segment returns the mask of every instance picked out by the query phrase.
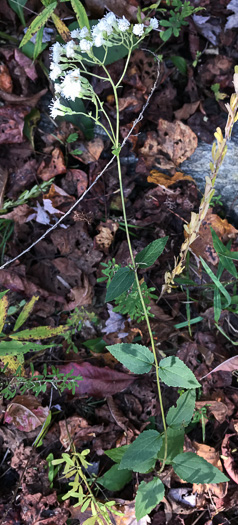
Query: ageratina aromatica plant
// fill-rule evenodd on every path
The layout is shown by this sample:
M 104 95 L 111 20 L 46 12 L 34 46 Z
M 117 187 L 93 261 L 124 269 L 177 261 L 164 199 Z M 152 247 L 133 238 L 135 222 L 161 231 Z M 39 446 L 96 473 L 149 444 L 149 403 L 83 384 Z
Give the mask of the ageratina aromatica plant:
M 90 31 L 89 25 L 72 31 L 70 41 L 64 45 L 57 43 L 53 46 L 50 77 L 55 83 L 56 98 L 51 107 L 52 118 L 69 114 L 78 114 L 87 116 L 104 129 L 112 144 L 112 152 L 116 159 L 126 235 L 131 261 L 129 265 L 118 269 L 108 283 L 106 301 L 113 301 L 137 289 L 138 299 L 141 303 L 142 316 L 146 323 L 150 339 L 150 348 L 136 343 L 129 344 L 125 343 L 117 344 L 107 347 L 111 354 L 134 374 L 154 373 L 156 380 L 162 420 L 162 433 L 154 429 L 144 431 L 127 447 L 123 447 L 106 452 L 117 463 L 97 482 L 106 487 L 111 486 L 111 482 L 115 477 L 127 484 L 133 471 L 142 474 L 150 473 L 150 482 L 142 481 L 139 485 L 136 498 L 136 517 L 138 521 L 151 511 L 164 498 L 164 486 L 159 477 L 166 465 L 172 465 L 177 476 L 190 483 L 221 483 L 228 479 L 222 472 L 202 458 L 191 452 L 183 453 L 183 447 L 185 431 L 193 416 L 196 398 L 196 390 L 200 385 L 193 373 L 178 357 L 170 356 L 159 361 L 151 326 L 148 309 L 139 277 L 137 272 L 153 265 L 164 249 L 167 238 L 156 239 L 134 257 L 128 226 L 123 189 L 120 156 L 121 146 L 119 140 L 119 110 L 118 91 L 127 69 L 132 51 L 152 30 L 158 30 L 159 25 L 156 18 L 144 19 L 144 23 L 131 24 L 125 17 L 119 18 L 109 11 Z M 111 522 L 106 509 L 95 499 L 82 470 L 83 459 L 74 452 L 70 458 L 68 454 L 63 454 L 62 459 L 54 460 L 53 464 L 65 464 L 65 477 L 75 476 L 75 480 L 69 484 L 73 487 L 63 498 L 72 497 L 76 498 L 83 509 L 90 505 L 92 513 L 89 524 Z M 95 92 L 90 82 L 90 76 L 110 83 L 114 97 L 116 113 L 116 121 L 114 126 L 99 96 Z M 114 82 L 106 66 L 109 47 L 122 45 L 127 49 L 124 69 L 119 79 Z M 170 408 L 166 417 L 164 412 L 160 381 L 171 387 L 183 389 L 176 406 Z M 67 101 L 76 101 L 80 99 L 91 102 L 90 114 L 82 111 L 72 111 Z M 91 66 L 100 65 L 99 74 L 92 73 Z M 82 485 L 87 487 L 88 493 L 84 495 Z M 78 461 L 77 474 L 75 465 Z

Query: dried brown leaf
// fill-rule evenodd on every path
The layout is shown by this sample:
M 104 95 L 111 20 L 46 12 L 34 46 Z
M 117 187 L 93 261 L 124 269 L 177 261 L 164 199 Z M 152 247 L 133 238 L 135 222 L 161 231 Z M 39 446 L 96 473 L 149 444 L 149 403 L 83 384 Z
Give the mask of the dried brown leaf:
M 14 398 L 8 406 L 4 418 L 4 423 L 13 424 L 17 429 L 22 431 L 29 432 L 42 425 L 46 419 L 49 414 L 49 407 L 42 407 L 41 403 L 34 396 L 27 394 L 29 395 L 19 395 Z
M 163 119 L 159 119 L 158 128 L 160 143 L 160 148 L 165 154 L 169 155 L 173 162 L 178 165 L 184 161 L 192 155 L 197 147 L 197 137 L 193 131 L 189 127 L 180 121 L 170 122 Z

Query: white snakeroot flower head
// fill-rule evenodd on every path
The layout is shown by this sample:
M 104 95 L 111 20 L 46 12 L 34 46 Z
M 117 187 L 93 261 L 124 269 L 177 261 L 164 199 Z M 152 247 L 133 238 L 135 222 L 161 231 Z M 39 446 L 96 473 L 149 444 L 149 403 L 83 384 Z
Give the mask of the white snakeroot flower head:
M 81 29 L 80 34 L 80 38 L 86 38 L 84 37 L 89 36 L 89 31 L 87 27 L 85 26 Z
M 80 71 L 79 69 L 75 69 L 66 74 L 66 75 L 61 85 L 61 92 L 63 96 L 67 99 L 75 100 L 75 98 L 79 97 L 82 90 L 81 78 Z
M 118 29 L 123 32 L 129 29 L 130 27 L 130 23 L 125 17 L 124 15 L 122 19 L 119 19 L 118 24 Z
M 54 81 L 62 74 L 62 70 L 58 63 L 51 63 L 50 67 L 51 71 L 49 75 L 52 81 Z
M 80 35 L 81 33 L 80 29 L 76 29 L 71 32 L 71 37 L 74 38 L 80 39 Z
M 99 33 L 94 37 L 93 42 L 96 47 L 99 47 L 105 44 L 106 43 L 101 33 Z
M 92 42 L 88 40 L 84 39 L 83 38 L 80 42 L 80 48 L 82 52 L 88 52 L 90 51 L 92 46 Z
M 66 54 L 67 58 L 75 58 L 75 52 L 76 46 L 73 40 L 70 41 L 66 43 L 64 47 L 65 47 Z
M 57 64 L 60 60 L 63 53 L 63 46 L 60 45 L 59 42 L 56 42 L 52 47 L 52 58 L 54 63 Z
M 151 18 L 150 21 L 150 27 L 155 30 L 158 29 L 159 25 L 159 24 L 158 20 L 154 17 L 155 18 Z
M 65 112 L 66 108 L 61 104 L 59 99 L 55 99 L 52 103 L 50 107 L 50 110 L 51 116 L 54 120 L 57 116 L 61 116 L 65 114 Z
M 99 31 L 104 32 L 104 31 L 108 34 L 106 35 L 111 35 L 113 31 L 113 29 L 112 25 L 108 23 L 105 19 L 101 19 L 97 25 L 96 27 L 97 27 Z
M 112 12 L 107 13 L 104 17 L 104 21 L 105 19 L 106 21 L 109 25 L 113 25 L 116 24 L 117 20 L 117 19 L 114 13 Z
M 133 33 L 137 36 L 141 37 L 144 33 L 144 24 L 135 24 L 133 28 Z

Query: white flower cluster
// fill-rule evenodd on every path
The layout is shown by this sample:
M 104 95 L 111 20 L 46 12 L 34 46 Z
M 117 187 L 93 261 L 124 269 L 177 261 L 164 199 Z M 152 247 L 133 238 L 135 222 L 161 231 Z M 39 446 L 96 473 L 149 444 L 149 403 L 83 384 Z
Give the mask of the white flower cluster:
M 133 25 L 124 17 L 118 18 L 114 13 L 109 12 L 90 30 L 86 27 L 74 30 L 71 33 L 72 40 L 63 45 L 56 42 L 52 48 L 52 62 L 50 66 L 50 77 L 53 82 L 60 78 L 61 82 L 55 85 L 55 89 L 57 93 L 67 99 L 74 100 L 77 98 L 93 98 L 93 91 L 91 86 L 87 79 L 82 76 L 79 69 L 75 67 L 74 63 L 81 60 L 81 53 L 87 53 L 93 62 L 93 47 L 110 46 L 121 43 L 126 33 L 130 39 L 131 45 L 133 45 L 132 35 L 140 38 L 147 34 L 153 29 L 158 29 L 159 24 L 157 18 L 151 18 L 148 25 L 141 23 Z M 56 99 L 51 109 L 51 114 L 53 118 L 62 113 L 64 106 Z M 65 72 L 70 68 L 70 72 Z

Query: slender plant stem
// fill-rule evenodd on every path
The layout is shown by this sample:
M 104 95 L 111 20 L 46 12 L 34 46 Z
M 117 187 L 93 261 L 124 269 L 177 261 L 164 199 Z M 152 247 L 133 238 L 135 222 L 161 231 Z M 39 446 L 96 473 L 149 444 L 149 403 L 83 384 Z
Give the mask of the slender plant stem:
M 167 456 L 167 429 L 164 410 L 161 389 L 159 375 L 159 367 L 155 345 L 149 318 L 148 314 L 141 289 L 135 259 L 133 253 L 129 231 L 124 197 L 122 175 L 120 157 L 118 152 L 117 158 L 117 162 L 119 182 L 122 205 L 123 216 L 125 225 L 126 236 L 133 269 L 135 273 L 135 278 L 137 287 L 149 334 L 151 343 L 152 350 L 154 358 L 156 374 L 157 387 L 163 425 L 164 431 L 164 456 L 162 464 L 159 472 L 162 472 L 163 468 L 164 468 Z M 118 149 L 119 145 L 119 103 L 118 98 L 117 89 L 109 73 L 106 71 L 112 86 L 114 94 L 115 99 L 116 111 L 116 136 L 115 149 Z M 126 68 L 124 68 L 124 73 L 125 75 Z M 119 80 L 121 81 L 123 77 Z

